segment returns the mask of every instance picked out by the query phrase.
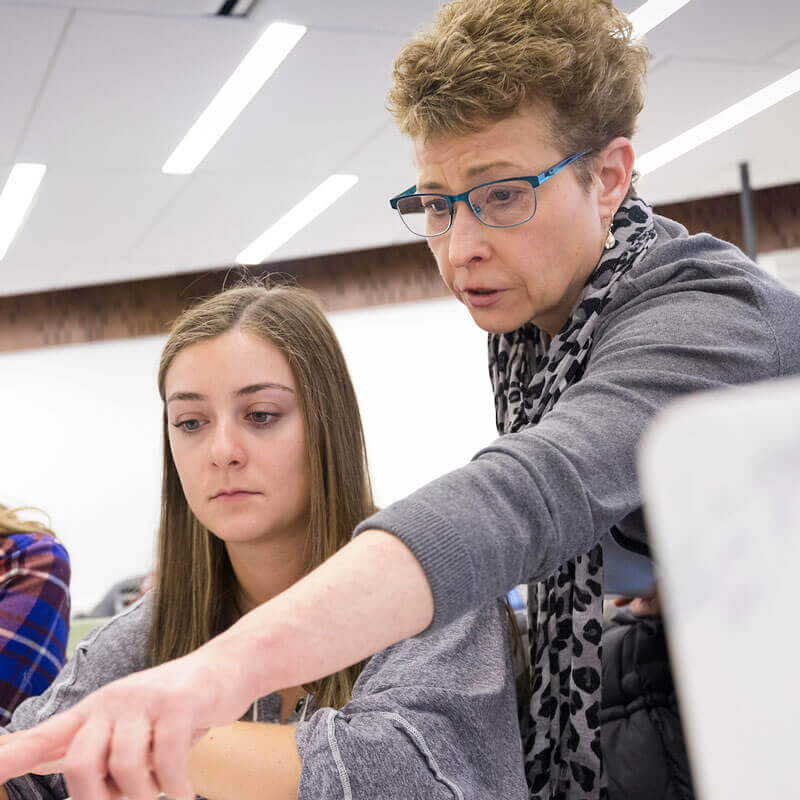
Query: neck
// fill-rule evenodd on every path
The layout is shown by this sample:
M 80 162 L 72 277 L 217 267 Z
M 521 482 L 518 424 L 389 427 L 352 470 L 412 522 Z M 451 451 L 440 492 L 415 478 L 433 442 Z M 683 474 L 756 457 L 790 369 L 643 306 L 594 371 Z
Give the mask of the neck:
M 226 547 L 238 585 L 238 601 L 243 614 L 270 600 L 297 582 L 305 573 L 304 547 L 296 535 L 286 536 L 265 541 L 249 542 L 226 542 Z

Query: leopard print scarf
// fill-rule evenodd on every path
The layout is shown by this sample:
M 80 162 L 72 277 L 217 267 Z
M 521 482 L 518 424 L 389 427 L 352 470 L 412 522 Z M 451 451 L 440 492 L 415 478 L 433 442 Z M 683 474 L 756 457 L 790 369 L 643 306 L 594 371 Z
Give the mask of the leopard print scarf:
M 528 587 L 531 640 L 531 677 L 529 714 L 522 722 L 526 774 L 531 800 L 603 800 L 607 794 L 600 737 L 603 584 L 603 553 L 599 543 L 589 552 L 570 559 L 542 582 Z M 614 246 L 603 253 L 562 330 L 553 339 L 530 323 L 509 334 L 489 334 L 489 369 L 494 391 L 497 427 L 502 436 L 536 424 L 557 402 L 564 391 L 583 377 L 592 348 L 598 318 L 611 297 L 620 278 L 642 258 L 656 237 L 651 208 L 636 197 L 627 200 L 613 218 Z

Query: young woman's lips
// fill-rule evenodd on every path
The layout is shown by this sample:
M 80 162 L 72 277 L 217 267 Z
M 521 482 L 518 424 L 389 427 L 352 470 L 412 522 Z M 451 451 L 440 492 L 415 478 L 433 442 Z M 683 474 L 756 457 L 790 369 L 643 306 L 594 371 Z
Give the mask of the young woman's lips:
M 505 290 L 492 290 L 486 289 L 474 290 L 466 289 L 463 293 L 467 300 L 470 306 L 483 308 L 493 305 L 498 302 Z
M 241 500 L 259 493 L 241 490 L 231 492 L 226 492 L 216 495 L 213 499 L 227 502 Z

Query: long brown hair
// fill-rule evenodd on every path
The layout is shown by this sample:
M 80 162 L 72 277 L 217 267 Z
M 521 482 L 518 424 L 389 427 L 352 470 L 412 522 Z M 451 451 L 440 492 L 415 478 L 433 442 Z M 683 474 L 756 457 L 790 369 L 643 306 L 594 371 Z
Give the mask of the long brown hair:
M 20 512 L 37 510 L 29 507 L 25 507 L 12 509 L 0 503 L 0 535 L 29 532 L 47 533 L 54 535 L 50 529 L 40 522 L 24 520 L 18 516 Z
M 209 298 L 183 313 L 174 324 L 162 354 L 158 376 L 159 391 L 164 401 L 166 375 L 176 355 L 186 347 L 237 328 L 256 335 L 278 348 L 287 360 L 295 378 L 306 432 L 310 481 L 310 518 L 306 548 L 306 565 L 309 572 L 348 542 L 356 524 L 374 511 L 362 426 L 356 397 L 338 340 L 312 294 L 291 284 L 238 286 Z M 187 504 L 170 450 L 165 407 L 163 421 L 163 479 L 153 622 L 149 639 L 149 658 L 153 665 L 187 654 L 226 629 L 242 615 L 237 605 L 236 579 L 223 542 L 200 523 Z M 317 706 L 340 707 L 349 701 L 353 685 L 363 665 L 355 665 L 307 686 L 314 693 Z

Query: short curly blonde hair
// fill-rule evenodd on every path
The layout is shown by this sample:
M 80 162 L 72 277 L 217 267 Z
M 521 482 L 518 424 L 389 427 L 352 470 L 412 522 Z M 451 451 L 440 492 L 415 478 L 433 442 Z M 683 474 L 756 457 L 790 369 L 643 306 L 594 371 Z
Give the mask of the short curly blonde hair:
M 583 151 L 598 152 L 617 136 L 631 138 L 644 101 L 644 81 L 649 52 L 643 41 L 632 39 L 631 21 L 608 0 L 454 0 L 442 7 L 432 29 L 409 42 L 396 57 L 388 105 L 404 134 L 425 139 L 468 133 L 510 116 L 526 104 L 536 102 L 542 109 L 554 144 L 567 155 Z M 585 186 L 592 178 L 584 158 L 576 164 Z

